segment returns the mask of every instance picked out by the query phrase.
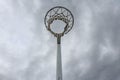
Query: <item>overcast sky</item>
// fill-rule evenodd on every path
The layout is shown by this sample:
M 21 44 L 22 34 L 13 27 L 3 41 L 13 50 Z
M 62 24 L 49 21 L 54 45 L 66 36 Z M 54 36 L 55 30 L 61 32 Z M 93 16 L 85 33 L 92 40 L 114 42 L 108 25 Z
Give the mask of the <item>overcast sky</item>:
M 66 35 L 62 39 L 62 52 L 63 80 L 120 80 L 120 23 L 120 0 L 0 0 L 0 80 L 56 80 L 56 38 L 47 31 L 44 24 L 44 17 L 47 11 L 51 8 L 55 6 L 63 6 L 69 9 L 73 14 L 75 19 L 75 23 L 73 29 Z

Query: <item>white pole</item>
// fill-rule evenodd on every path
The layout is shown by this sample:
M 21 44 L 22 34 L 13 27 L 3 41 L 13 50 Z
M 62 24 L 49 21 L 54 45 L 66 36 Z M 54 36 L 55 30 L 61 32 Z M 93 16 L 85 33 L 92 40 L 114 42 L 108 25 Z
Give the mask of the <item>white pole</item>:
M 62 66 L 61 53 L 61 43 L 60 45 L 61 39 L 60 41 L 61 37 L 59 35 L 57 38 L 57 62 L 56 60 L 57 64 L 56 62 L 57 66 L 56 75 L 56 80 L 62 80 Z

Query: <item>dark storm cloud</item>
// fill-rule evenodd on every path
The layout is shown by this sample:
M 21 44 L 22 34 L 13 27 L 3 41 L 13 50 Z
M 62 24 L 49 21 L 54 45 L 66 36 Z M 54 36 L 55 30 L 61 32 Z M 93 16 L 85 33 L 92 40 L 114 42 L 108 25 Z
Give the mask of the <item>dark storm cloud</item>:
M 1 36 L 0 43 L 0 80 L 48 80 L 52 79 L 55 80 L 56 56 L 56 40 L 46 29 L 44 25 L 44 17 L 47 11 L 51 8 L 55 6 L 63 6 L 69 9 L 73 14 L 75 19 L 75 23 L 74 27 L 71 32 L 66 35 L 62 38 L 62 46 L 63 66 L 63 80 L 118 80 L 120 79 L 119 74 L 120 76 L 120 42 L 119 44 L 120 38 L 119 36 L 120 32 L 120 26 L 119 28 L 120 22 L 120 0 L 90 0 L 92 1 L 86 0 L 15 0 L 17 1 L 9 0 L 11 1 L 5 0 L 0 0 L 0 36 Z

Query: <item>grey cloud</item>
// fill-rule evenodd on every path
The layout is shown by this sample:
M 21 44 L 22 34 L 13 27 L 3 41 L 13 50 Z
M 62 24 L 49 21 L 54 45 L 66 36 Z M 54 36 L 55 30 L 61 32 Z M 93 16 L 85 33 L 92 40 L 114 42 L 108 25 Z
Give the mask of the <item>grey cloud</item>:
M 73 14 L 75 19 L 75 23 L 74 27 L 71 32 L 64 36 L 62 39 L 63 73 L 64 78 L 62 79 L 69 80 L 119 80 L 120 70 L 120 42 L 119 44 L 120 39 L 119 35 L 120 31 L 119 27 L 120 23 L 120 11 L 119 0 L 114 1 L 112 0 L 94 0 L 90 1 L 86 0 L 30 0 L 15 0 L 17 1 L 11 0 L 9 1 L 5 0 L 1 0 L 0 3 L 0 16 L 0 37 L 1 35 L 0 42 L 0 80 L 44 80 L 55 79 L 56 61 L 56 40 L 46 29 L 44 25 L 44 17 L 46 12 L 51 8 L 58 5 L 63 6 L 71 10 Z

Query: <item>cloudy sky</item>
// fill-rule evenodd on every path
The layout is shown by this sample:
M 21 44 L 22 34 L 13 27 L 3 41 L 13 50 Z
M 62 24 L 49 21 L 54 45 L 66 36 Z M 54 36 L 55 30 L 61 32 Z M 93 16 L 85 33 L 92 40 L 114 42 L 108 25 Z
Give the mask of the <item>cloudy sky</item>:
M 0 0 L 0 80 L 56 80 L 56 38 L 47 31 L 44 24 L 44 17 L 47 11 L 51 8 L 55 6 L 63 6 L 69 9 L 73 14 L 75 19 L 75 23 L 73 29 L 66 35 L 62 39 L 62 51 L 63 73 L 63 80 L 120 80 L 120 23 L 120 0 Z

